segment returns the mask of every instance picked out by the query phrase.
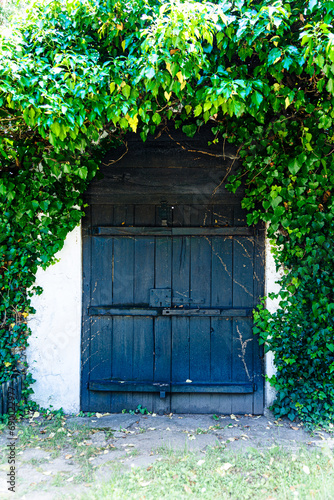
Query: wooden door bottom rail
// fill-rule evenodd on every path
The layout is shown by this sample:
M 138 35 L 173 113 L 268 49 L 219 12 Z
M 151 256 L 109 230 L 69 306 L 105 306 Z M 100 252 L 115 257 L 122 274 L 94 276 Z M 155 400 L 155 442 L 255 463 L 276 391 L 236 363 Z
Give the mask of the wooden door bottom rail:
M 89 307 L 88 312 L 89 316 L 162 316 L 209 316 L 232 317 L 252 317 L 252 309 L 221 309 L 199 308 L 159 308 L 137 307 L 124 307 L 102 306 L 95 307 Z
M 205 393 L 228 394 L 248 394 L 256 391 L 256 384 L 251 382 L 239 383 L 202 382 L 198 383 L 176 382 L 167 383 L 162 382 L 107 380 L 93 380 L 88 382 L 88 389 L 92 391 L 105 392 L 139 392 L 160 393 L 160 397 L 165 397 L 166 393 Z

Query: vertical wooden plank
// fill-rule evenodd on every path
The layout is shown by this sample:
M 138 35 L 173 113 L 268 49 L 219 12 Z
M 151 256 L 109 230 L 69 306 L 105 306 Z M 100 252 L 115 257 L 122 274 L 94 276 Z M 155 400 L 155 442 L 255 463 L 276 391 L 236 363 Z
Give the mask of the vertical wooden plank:
M 165 317 L 158 317 L 154 319 L 155 346 L 154 371 L 154 382 L 171 382 L 171 357 L 172 343 L 171 318 Z M 168 237 L 157 237 L 155 248 L 155 288 L 171 288 L 172 274 L 172 238 Z M 159 396 L 154 399 L 154 411 L 158 413 L 169 413 L 171 410 L 171 396 L 169 392 L 164 399 Z
M 194 303 L 189 306 L 193 308 L 210 307 L 211 303 L 211 242 L 209 237 L 190 237 L 190 297 L 195 301 L 203 300 L 203 302 L 198 304 Z M 211 352 L 210 318 L 195 318 L 189 318 L 190 354 L 190 374 L 189 379 L 195 382 L 206 382 L 210 380 L 210 350 Z M 194 227 L 208 226 L 211 225 L 211 211 L 203 204 L 201 205 L 191 205 L 190 225 Z M 200 394 L 189 394 L 189 402 L 188 411 L 196 413 L 202 413 L 209 410 L 208 405 L 210 402 L 210 395 Z
M 112 359 L 112 378 L 119 380 L 133 380 L 133 358 L 134 332 L 133 323 L 134 319 L 131 317 L 113 317 L 113 336 Z M 120 412 L 124 409 L 131 410 L 133 409 L 133 396 L 132 392 L 128 393 L 116 392 L 112 394 L 112 412 Z
M 211 318 L 211 381 L 216 382 L 227 383 L 232 381 L 232 356 L 233 334 L 232 322 L 231 319 L 225 318 Z M 211 406 L 214 413 L 230 414 L 232 411 L 231 395 L 227 394 L 228 395 L 211 395 Z
M 183 223 L 182 225 L 186 227 L 189 226 L 191 226 L 191 222 L 192 206 L 190 205 L 183 205 Z
M 235 318 L 233 321 L 233 341 L 232 364 L 232 378 L 233 382 L 253 382 L 253 348 L 255 340 L 252 331 L 252 322 L 251 318 Z M 253 394 L 240 394 L 234 396 L 232 400 L 232 412 L 237 414 L 244 413 L 251 413 L 253 410 Z
M 254 273 L 254 239 L 250 237 L 234 237 L 233 240 L 233 307 L 237 308 L 240 307 L 247 307 L 252 308 L 254 303 L 254 293 L 253 289 Z
M 221 205 L 215 205 L 213 208 L 212 221 L 212 225 L 214 226 L 229 227 L 233 226 L 233 209 L 231 206 Z
M 92 216 L 91 222 L 92 226 L 111 226 L 113 223 L 114 209 L 114 205 L 105 204 L 97 205 L 95 204 L 91 206 L 91 218 Z
M 184 224 L 184 209 L 183 205 L 175 205 L 173 211 L 173 224 L 171 224 L 175 227 L 182 227 Z
M 154 382 L 170 382 L 171 378 L 171 318 L 165 317 L 156 317 L 155 320 L 155 352 L 154 375 Z
M 191 253 L 190 237 L 174 237 L 172 248 L 173 253 L 172 268 L 172 288 L 173 290 L 172 295 L 178 298 L 189 298 L 190 276 L 190 251 Z
M 185 317 L 172 317 L 172 381 L 179 381 L 185 382 L 189 377 L 190 348 L 189 325 L 189 318 Z M 190 237 L 174 237 L 172 247 L 173 251 L 172 268 L 172 295 L 177 298 L 181 298 L 188 299 L 190 291 L 190 254 L 191 248 L 190 241 Z M 171 398 L 171 412 L 189 412 L 189 394 L 173 394 Z
M 171 377 L 173 382 L 186 382 L 190 376 L 189 368 L 190 362 L 190 351 L 189 347 L 190 343 L 189 318 L 185 317 L 174 317 L 172 319 L 172 352 Z M 173 394 L 171 398 L 171 411 L 174 413 L 187 413 L 189 410 L 189 394 Z
M 112 294 L 112 278 L 113 256 L 113 237 L 96 236 L 91 238 L 92 258 L 92 271 L 91 269 L 92 279 L 91 305 L 102 306 L 110 305 L 113 303 Z
M 116 226 L 130 226 L 134 224 L 134 206 L 132 205 L 115 205 L 114 208 L 114 220 L 113 225 Z
M 137 305 L 144 305 L 148 308 L 150 296 L 150 289 L 154 287 L 155 251 L 155 239 L 152 237 L 137 237 L 135 240 L 134 288 L 133 303 Z M 153 382 L 154 360 L 154 327 L 153 318 L 134 317 L 134 326 L 133 367 L 133 380 Z M 153 225 L 155 221 L 155 207 L 147 205 L 135 206 L 135 223 L 140 226 Z M 138 393 L 134 392 L 132 400 L 133 407 L 136 408 L 139 404 L 151 411 L 152 411 L 152 401 L 156 396 L 149 393 Z
M 191 224 L 191 220 L 192 206 L 190 205 L 175 205 L 173 211 L 173 226 L 176 227 L 189 227 Z
M 212 213 L 210 205 L 203 205 L 205 204 L 200 205 L 196 204 L 197 205 L 191 205 L 190 218 L 190 226 L 192 227 L 196 227 L 211 226 L 212 220 Z
M 172 241 L 171 237 L 156 237 L 155 240 L 155 288 L 171 288 L 172 272 Z
M 134 304 L 140 304 L 148 306 L 150 298 L 150 289 L 154 287 L 155 254 L 155 241 L 154 237 L 141 237 L 139 236 L 134 239 L 135 251 L 134 260 Z M 163 265 L 162 261 L 159 265 Z
M 125 305 L 132 305 L 134 300 L 134 238 L 130 237 L 118 237 L 114 239 L 114 260 L 113 283 L 113 298 L 114 304 Z M 123 380 L 132 380 L 133 376 L 133 343 L 134 339 L 133 324 L 134 318 L 128 317 L 114 317 L 113 330 L 113 342 L 112 373 L 113 377 Z M 120 411 L 133 409 L 132 393 L 113 393 L 112 400 L 112 411 Z
M 136 205 L 134 208 L 134 225 L 137 226 L 155 226 L 155 205 Z
M 86 411 L 90 411 L 89 402 L 89 392 L 87 386 L 89 380 L 90 366 L 90 331 L 91 319 L 88 315 L 88 309 L 91 299 L 91 239 L 89 229 L 90 231 L 91 217 L 91 207 L 86 208 L 86 215 L 82 221 L 82 271 L 83 289 L 82 312 L 82 324 L 81 347 L 81 381 L 80 402 L 81 410 Z
M 107 380 L 111 378 L 112 339 L 112 317 L 105 317 L 103 318 L 94 318 L 92 322 L 91 331 L 90 367 L 90 380 L 99 380 L 103 379 Z M 111 411 L 111 394 L 107 392 L 98 392 L 90 391 L 90 407 L 96 411 L 107 412 Z
M 131 237 L 114 237 L 113 268 L 113 303 L 121 305 L 132 305 L 134 298 L 134 270 L 135 262 L 134 258 L 135 238 Z
M 233 303 L 233 242 L 232 237 L 212 237 L 211 240 L 212 262 L 212 268 L 211 295 L 212 299 L 211 304 L 212 307 L 232 307 Z
M 135 317 L 134 320 L 133 355 L 133 380 L 153 382 L 154 362 L 154 345 L 153 318 L 143 317 Z M 132 402 L 135 409 L 140 403 L 144 409 L 146 407 L 149 411 L 152 411 L 152 399 L 157 396 L 149 393 L 134 392 Z
M 233 224 L 236 228 L 237 227 L 247 226 L 247 212 L 246 210 L 241 208 L 241 205 L 235 205 L 234 208 L 233 213 L 234 211 L 234 220 Z
M 210 318 L 200 317 L 196 317 L 194 318 L 189 318 L 190 344 L 190 356 L 189 379 L 193 382 L 210 382 L 211 360 L 210 322 Z M 208 399 L 207 395 L 198 394 L 194 393 L 189 395 L 189 406 L 187 411 L 197 413 L 206 413 L 208 410 Z
M 194 299 L 194 304 L 190 306 L 196 308 L 201 307 L 210 307 L 211 301 L 211 257 L 212 251 L 210 238 L 206 237 L 190 237 L 190 298 Z M 204 301 L 196 304 L 196 300 L 202 300 Z

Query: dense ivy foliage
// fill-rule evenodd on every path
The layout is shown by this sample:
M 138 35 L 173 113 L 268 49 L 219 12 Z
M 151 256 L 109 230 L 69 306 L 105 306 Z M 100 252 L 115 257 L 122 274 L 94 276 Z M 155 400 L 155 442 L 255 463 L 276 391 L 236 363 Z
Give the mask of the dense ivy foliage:
M 81 196 L 88 182 L 96 173 L 100 156 L 104 150 L 125 139 L 128 131 L 138 132 L 143 140 L 171 120 L 190 137 L 205 123 L 212 123 L 214 142 L 227 140 L 237 145 L 242 165 L 241 173 L 229 179 L 229 187 L 233 192 L 243 181 L 247 189 L 243 204 L 249 211 L 248 224 L 263 220 L 269 223 L 268 235 L 276 242 L 275 261 L 286 268 L 279 295 L 279 310 L 272 315 L 263 306 L 255 315 L 255 331 L 266 348 L 274 350 L 277 373 L 271 380 L 278 394 L 274 407 L 275 414 L 299 417 L 309 424 L 334 421 L 334 350 L 333 329 L 334 293 L 333 260 L 333 200 L 334 36 L 332 26 L 334 2 L 290 0 L 244 0 L 206 2 L 141 0 L 119 1 L 63 0 L 35 4 L 26 17 L 0 36 L 0 141 L 1 163 L 0 181 L 1 337 L 0 341 L 1 381 L 18 369 L 19 351 L 26 345 L 29 332 L 25 317 L 32 312 L 30 300 L 37 268 L 51 264 L 66 235 L 81 218 Z

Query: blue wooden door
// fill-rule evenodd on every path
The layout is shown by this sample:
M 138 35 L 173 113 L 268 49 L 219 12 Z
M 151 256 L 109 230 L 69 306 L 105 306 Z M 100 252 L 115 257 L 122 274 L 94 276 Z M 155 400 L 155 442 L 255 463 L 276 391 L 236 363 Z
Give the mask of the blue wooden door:
M 103 411 L 116 412 L 135 409 L 139 404 L 154 412 L 230 413 L 263 413 L 263 383 L 261 353 L 256 339 L 252 333 L 252 311 L 263 292 L 263 238 L 258 230 L 247 227 L 244 213 L 236 206 L 219 205 L 215 206 L 178 204 L 165 207 L 154 205 L 93 205 L 86 219 L 84 257 L 86 264 L 84 275 L 84 321 L 82 359 L 82 409 L 88 411 Z

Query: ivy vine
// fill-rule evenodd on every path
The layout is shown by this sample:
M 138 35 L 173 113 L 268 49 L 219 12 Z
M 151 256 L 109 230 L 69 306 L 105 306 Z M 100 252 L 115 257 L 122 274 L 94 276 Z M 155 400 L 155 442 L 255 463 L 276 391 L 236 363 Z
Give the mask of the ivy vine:
M 247 190 L 242 205 L 248 210 L 248 224 L 254 224 L 261 220 L 268 222 L 268 235 L 274 242 L 276 264 L 284 267 L 277 312 L 272 314 L 262 305 L 255 313 L 255 332 L 268 351 L 273 350 L 277 374 L 270 380 L 278 392 L 273 410 L 277 416 L 298 417 L 310 425 L 334 421 L 334 358 L 333 319 L 334 304 L 333 171 L 334 66 L 333 1 L 301 0 L 244 0 L 204 2 L 186 1 L 130 0 L 126 3 L 114 0 L 54 0 L 34 4 L 23 19 L 16 19 L 0 36 L 0 270 L 1 276 L 0 297 L 0 382 L 20 369 L 20 352 L 25 349 L 29 338 L 28 315 L 34 313 L 30 303 L 31 294 L 42 292 L 34 285 L 37 268 L 50 266 L 69 231 L 73 229 L 82 216 L 82 194 L 95 174 L 104 151 L 125 140 L 126 133 L 133 130 L 144 140 L 169 120 L 191 137 L 205 123 L 211 123 L 215 142 L 228 141 L 237 145 L 242 166 L 239 174 L 229 178 L 228 187 L 232 192 L 243 182 Z

